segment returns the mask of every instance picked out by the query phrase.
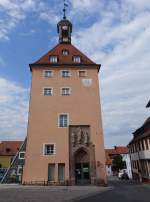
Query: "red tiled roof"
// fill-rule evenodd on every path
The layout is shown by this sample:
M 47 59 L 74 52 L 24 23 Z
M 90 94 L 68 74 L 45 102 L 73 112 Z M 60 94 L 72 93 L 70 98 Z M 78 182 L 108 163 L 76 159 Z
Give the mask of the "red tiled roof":
M 0 155 L 3 156 L 12 156 L 16 155 L 16 154 L 18 151 L 20 147 L 23 142 L 21 141 L 3 141 L 1 142 L 0 143 Z
M 120 146 L 122 147 L 114 147 L 114 149 L 105 149 L 106 157 L 106 165 L 111 165 L 112 164 L 113 156 L 119 154 L 127 154 L 128 152 L 128 148 L 126 147 Z
M 49 58 L 51 57 L 49 56 L 58 56 L 59 58 L 57 65 L 58 64 L 72 64 L 73 62 L 73 56 L 80 56 L 81 58 L 81 64 L 89 64 L 96 65 L 96 63 L 95 63 L 91 60 L 79 50 L 74 46 L 71 44 L 59 44 L 56 46 L 51 50 L 43 56 L 37 61 L 34 64 L 33 62 L 34 66 L 36 64 L 50 64 Z M 62 50 L 67 50 L 69 51 L 69 55 L 68 56 L 64 56 L 62 53 Z

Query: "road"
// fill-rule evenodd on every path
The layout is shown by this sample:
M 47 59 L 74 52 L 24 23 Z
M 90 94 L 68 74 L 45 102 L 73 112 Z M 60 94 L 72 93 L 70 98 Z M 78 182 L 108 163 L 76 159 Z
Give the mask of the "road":
M 117 179 L 112 179 L 109 184 L 109 187 L 84 186 L 72 186 L 68 187 L 58 186 L 32 186 L 10 185 L 0 185 L 0 202 L 76 202 L 74 201 L 83 202 L 150 202 L 150 185 L 142 185 L 129 181 L 120 181 Z
M 106 192 L 99 194 L 96 195 L 79 201 L 80 202 L 118 202 L 150 202 L 150 185 L 144 185 L 138 184 L 134 182 L 128 181 L 120 181 L 116 179 L 109 181 L 109 185 L 112 186 L 112 189 Z

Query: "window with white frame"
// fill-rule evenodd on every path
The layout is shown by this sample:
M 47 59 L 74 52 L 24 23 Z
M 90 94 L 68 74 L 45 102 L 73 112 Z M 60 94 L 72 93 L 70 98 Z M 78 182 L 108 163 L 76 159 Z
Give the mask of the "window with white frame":
M 20 165 L 18 165 L 17 170 L 17 175 L 19 176 L 23 174 L 23 167 Z
M 62 53 L 64 56 L 68 56 L 69 55 L 69 51 L 65 49 L 64 50 L 63 48 Z
M 58 61 L 58 56 L 50 56 L 50 62 L 53 63 L 57 63 Z
M 70 77 L 71 75 L 70 71 L 68 70 L 62 70 L 61 72 L 61 76 L 64 77 Z
M 46 87 L 45 89 L 44 87 L 44 93 L 43 91 L 44 95 L 45 96 L 52 96 L 53 95 L 53 91 L 52 88 L 50 88 Z
M 19 152 L 19 159 L 25 159 L 25 152 Z
M 69 121 L 68 114 L 59 114 L 59 127 L 64 128 L 68 127 L 69 123 Z
M 61 95 L 64 96 L 69 96 L 71 93 L 71 89 L 68 87 L 63 87 L 61 90 Z
M 79 56 L 74 56 L 73 58 L 73 62 L 78 63 L 82 62 L 81 61 L 81 57 Z
M 56 148 L 55 144 L 44 144 L 44 155 L 52 155 L 56 154 Z
M 44 77 L 47 78 L 51 78 L 53 75 L 53 71 L 51 70 L 44 70 Z

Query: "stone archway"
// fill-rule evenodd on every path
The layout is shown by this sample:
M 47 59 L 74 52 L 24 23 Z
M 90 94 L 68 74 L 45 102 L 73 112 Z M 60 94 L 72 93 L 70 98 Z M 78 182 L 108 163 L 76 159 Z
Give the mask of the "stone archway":
M 96 170 L 95 151 L 95 146 L 92 144 L 91 139 L 91 135 L 90 126 L 83 126 L 85 125 L 80 126 L 76 125 L 78 126 L 69 126 L 69 179 L 70 177 L 69 181 L 71 185 L 80 184 L 86 184 L 88 183 L 95 184 L 96 174 Z M 77 169 L 81 172 L 82 172 L 81 180 L 77 180 Z
M 85 184 L 89 184 L 91 183 L 90 176 L 90 161 L 88 152 L 87 152 L 82 148 L 80 149 L 78 149 L 76 153 L 74 155 L 74 161 L 75 165 L 74 166 L 75 170 L 74 168 L 75 183 L 81 185 Z

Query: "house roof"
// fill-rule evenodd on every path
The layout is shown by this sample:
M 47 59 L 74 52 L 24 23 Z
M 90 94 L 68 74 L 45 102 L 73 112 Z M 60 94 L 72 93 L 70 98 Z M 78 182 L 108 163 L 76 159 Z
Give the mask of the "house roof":
M 150 117 L 148 117 L 145 121 L 143 125 L 134 132 L 133 131 L 133 135 L 134 135 L 132 139 L 129 143 L 128 145 L 130 145 L 139 140 L 145 138 L 150 137 Z
M 121 146 L 115 146 L 114 149 L 105 149 L 106 157 L 106 165 L 111 165 L 112 164 L 113 156 L 119 154 L 128 154 L 129 151 L 127 147 Z
M 61 44 L 56 45 L 53 49 L 48 52 L 38 60 L 32 64 L 30 64 L 31 71 L 33 66 L 46 65 L 51 65 L 55 66 L 64 65 L 75 65 L 73 66 L 80 65 L 93 65 L 98 67 L 101 65 L 98 65 L 90 59 L 84 54 L 73 45 L 71 44 L 63 44 L 59 43 Z M 74 63 L 73 60 L 73 56 L 80 56 L 81 58 L 81 63 L 79 64 Z M 50 56 L 58 56 L 58 62 L 56 63 L 50 63 Z M 69 51 L 69 55 L 66 56 L 62 54 L 62 50 L 67 50 Z
M 3 141 L 1 142 L 0 143 L 0 155 L 3 156 L 12 156 L 16 155 L 16 154 L 18 151 L 20 147 L 23 142 L 21 141 Z
M 123 146 L 115 146 L 114 149 L 106 149 L 106 152 L 109 154 L 113 154 L 111 155 L 116 154 L 127 154 L 128 152 L 128 148 Z
M 150 100 L 146 106 L 147 108 L 150 107 Z

